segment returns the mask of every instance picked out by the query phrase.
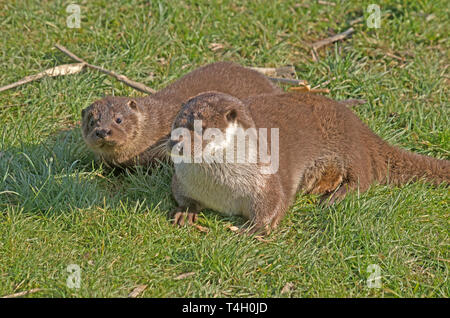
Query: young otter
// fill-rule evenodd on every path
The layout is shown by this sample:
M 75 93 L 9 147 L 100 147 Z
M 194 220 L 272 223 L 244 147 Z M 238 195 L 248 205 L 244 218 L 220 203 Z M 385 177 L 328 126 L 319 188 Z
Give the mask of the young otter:
M 323 199 L 331 203 L 344 197 L 348 191 L 358 189 L 365 192 L 373 182 L 403 184 L 413 180 L 424 179 L 433 183 L 450 182 L 450 162 L 416 154 L 391 146 L 376 135 L 350 110 L 340 103 L 319 95 L 304 93 L 284 93 L 250 97 L 242 101 L 232 96 L 216 92 L 207 92 L 189 100 L 181 109 L 174 121 L 171 140 L 166 145 L 176 168 L 172 183 L 173 196 L 179 205 L 174 212 L 174 224 L 184 224 L 186 216 L 189 222 L 194 222 L 199 211 L 208 208 L 227 214 L 241 215 L 250 220 L 253 232 L 268 231 L 276 225 L 294 200 L 297 192 L 321 194 Z M 254 132 L 259 133 L 259 147 L 267 142 L 267 149 L 271 149 L 271 161 L 278 159 L 278 163 L 272 171 L 264 170 L 268 165 L 268 161 L 262 162 L 262 153 L 257 153 L 258 160 L 251 161 L 250 150 L 257 145 L 248 141 Z M 236 150 L 239 144 L 234 142 L 242 132 L 246 132 L 245 152 Z M 267 139 L 261 134 L 262 128 L 277 132 L 279 136 L 266 132 Z M 191 146 L 196 144 L 201 153 L 193 151 Z M 209 127 L 217 130 L 209 130 L 209 136 L 205 137 Z M 279 147 L 271 147 L 275 143 L 279 143 Z
M 281 92 L 281 89 L 272 84 L 265 76 L 255 71 L 230 62 L 218 62 L 201 67 L 189 73 L 162 90 L 153 95 L 140 98 L 116 97 L 107 97 L 96 101 L 82 111 L 82 136 L 91 150 L 107 164 L 111 166 L 128 167 L 136 165 L 147 165 L 158 159 L 164 158 L 166 153 L 163 146 L 164 141 L 169 133 L 172 122 L 180 107 L 181 103 L 191 97 L 203 92 L 214 90 L 226 93 L 239 98 L 243 98 L 259 94 Z

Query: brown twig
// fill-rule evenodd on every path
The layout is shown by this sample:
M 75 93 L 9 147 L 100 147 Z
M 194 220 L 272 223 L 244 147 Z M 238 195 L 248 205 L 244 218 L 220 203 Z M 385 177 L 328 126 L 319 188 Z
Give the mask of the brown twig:
M 363 16 L 356 18 L 350 21 L 349 24 L 353 26 L 353 25 L 364 21 L 364 16 Z
M 112 71 L 107 70 L 98 66 L 94 65 L 88 63 L 71 52 L 63 46 L 59 44 L 55 44 L 55 47 L 62 52 L 70 57 L 74 60 L 84 64 L 87 67 L 98 71 L 111 76 L 115 78 L 119 81 L 125 84 L 142 92 L 150 94 L 153 94 L 157 91 L 141 83 L 131 80 L 125 76 L 116 73 Z
M 47 76 L 51 77 L 63 75 L 74 74 L 79 72 L 86 67 L 90 68 L 111 76 L 131 87 L 145 93 L 153 94 L 157 91 L 141 83 L 132 80 L 123 75 L 118 74 L 114 72 L 95 65 L 92 65 L 76 55 L 60 44 L 55 44 L 56 48 L 77 62 L 76 64 L 67 64 L 58 66 L 44 71 L 34 75 L 28 76 L 14 83 L 1 87 L 0 88 L 0 92 L 16 87 Z M 278 83 L 294 85 L 308 85 L 308 81 L 295 79 L 295 68 L 292 66 L 283 66 L 285 67 L 273 68 L 263 68 L 257 67 L 251 68 L 267 76 L 272 81 Z M 315 51 L 314 46 L 312 51 Z
M 37 288 L 26 291 L 20 292 L 9 295 L 4 296 L 1 298 L 12 298 L 24 296 L 29 294 L 38 292 L 42 290 L 43 289 Z
M 77 63 L 75 64 L 70 64 L 60 65 L 36 74 L 28 76 L 14 83 L 6 85 L 7 86 L 0 87 L 0 92 L 5 91 L 9 89 L 14 88 L 27 83 L 46 77 L 53 77 L 62 75 L 73 74 L 80 72 L 86 65 L 83 63 Z
M 400 62 L 404 62 L 407 60 L 403 57 L 400 57 L 392 53 L 388 52 L 384 52 L 385 55 L 397 60 L 402 61 Z
M 346 38 L 351 34 L 354 32 L 354 28 L 352 27 L 347 30 L 341 33 L 337 34 L 333 36 L 319 41 L 314 43 L 311 45 L 313 50 L 317 50 L 322 47 L 330 44 L 335 42 Z

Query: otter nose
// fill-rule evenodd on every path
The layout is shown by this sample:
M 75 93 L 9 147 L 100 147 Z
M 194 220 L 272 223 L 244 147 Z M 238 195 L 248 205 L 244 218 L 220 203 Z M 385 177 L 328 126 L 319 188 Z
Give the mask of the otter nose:
M 100 129 L 96 131 L 96 135 L 98 138 L 102 138 L 102 139 L 106 137 L 106 136 L 111 134 L 111 130 L 109 129 Z

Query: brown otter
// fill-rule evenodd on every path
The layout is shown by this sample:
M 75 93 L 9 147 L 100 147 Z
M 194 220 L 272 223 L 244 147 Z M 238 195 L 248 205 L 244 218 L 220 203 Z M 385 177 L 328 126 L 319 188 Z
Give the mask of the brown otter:
M 82 111 L 82 134 L 86 143 L 100 159 L 110 166 L 128 167 L 136 165 L 147 165 L 166 156 L 165 148 L 161 146 L 169 133 L 172 122 L 180 107 L 181 103 L 193 96 L 205 91 L 214 90 L 226 93 L 239 98 L 243 98 L 259 94 L 281 92 L 267 77 L 255 71 L 231 62 L 217 62 L 194 70 L 160 91 L 153 95 L 139 98 L 117 97 L 108 97 L 98 100 Z
M 241 215 L 250 220 L 253 231 L 267 231 L 275 227 L 293 201 L 297 192 L 320 194 L 329 204 L 341 199 L 351 190 L 366 191 L 372 183 L 404 184 L 410 181 L 422 179 L 437 184 L 450 181 L 450 162 L 412 153 L 390 145 L 377 136 L 350 110 L 341 103 L 319 95 L 304 93 L 286 93 L 256 96 L 242 100 L 217 92 L 209 92 L 198 95 L 186 103 L 175 118 L 171 139 L 166 146 L 175 164 L 175 172 L 172 182 L 172 191 L 178 206 L 174 212 L 174 224 L 184 224 L 186 217 L 189 222 L 194 222 L 199 211 L 208 208 L 227 214 Z M 249 150 L 256 145 L 249 142 L 252 133 L 260 133 L 258 148 L 267 140 L 267 149 L 271 149 L 271 158 L 278 158 L 278 169 L 267 172 L 268 161 L 262 162 L 262 153 L 258 152 L 256 161 L 252 161 Z M 239 155 L 237 141 L 239 133 L 245 132 L 245 146 Z M 261 133 L 261 128 L 279 132 L 279 137 L 265 132 L 266 139 Z M 216 129 L 207 138 L 205 134 L 211 128 Z M 202 152 L 192 150 L 194 143 Z M 271 147 L 278 141 L 279 147 Z M 232 155 L 227 158 L 229 149 Z M 238 157 L 245 160 L 238 161 Z

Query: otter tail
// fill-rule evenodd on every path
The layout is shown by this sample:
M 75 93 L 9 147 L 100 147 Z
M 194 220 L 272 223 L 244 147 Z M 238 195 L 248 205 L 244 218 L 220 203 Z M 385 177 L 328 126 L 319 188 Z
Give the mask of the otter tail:
M 398 185 L 422 179 L 423 180 L 437 185 L 445 182 L 450 184 L 450 161 L 446 160 L 441 160 L 431 157 L 417 154 L 404 150 L 390 146 L 388 151 L 385 153 L 386 163 L 386 177 L 385 182 Z

